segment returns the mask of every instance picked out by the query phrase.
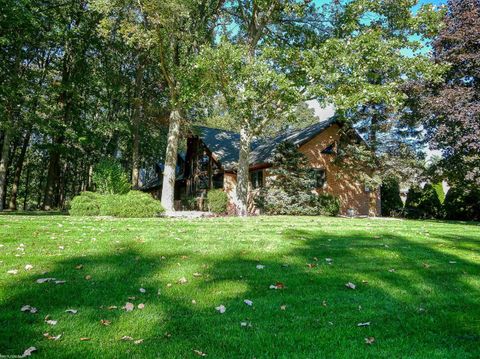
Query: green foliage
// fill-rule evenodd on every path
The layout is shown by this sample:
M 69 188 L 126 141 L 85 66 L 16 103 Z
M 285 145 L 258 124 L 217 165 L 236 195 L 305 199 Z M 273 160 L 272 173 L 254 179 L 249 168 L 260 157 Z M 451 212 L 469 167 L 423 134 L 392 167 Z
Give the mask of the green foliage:
M 109 159 L 104 159 L 95 166 L 93 174 L 93 181 L 96 187 L 96 191 L 101 194 L 127 194 L 130 190 L 130 184 L 127 176 L 120 164 L 117 161 Z
M 273 166 L 270 172 L 270 180 L 265 188 L 262 189 L 256 199 L 256 205 L 265 213 L 271 215 L 337 215 L 339 211 L 339 203 L 338 199 L 329 195 L 323 195 L 319 196 L 312 192 L 315 188 L 315 180 L 311 174 L 311 170 L 308 166 L 308 161 L 304 155 L 298 151 L 297 147 L 289 142 L 283 142 L 277 146 L 273 159 Z
M 70 214 L 73 216 L 95 216 L 99 215 L 126 218 L 139 218 L 156 217 L 164 211 L 160 203 L 148 194 L 137 191 L 131 191 L 126 194 L 100 194 L 89 192 L 85 192 L 73 199 L 71 205 Z
M 405 207 L 407 217 L 418 219 L 428 219 L 441 218 L 443 215 L 442 206 L 437 194 L 437 193 L 431 184 L 426 184 L 423 190 L 418 187 L 413 187 L 409 190 Z
M 403 203 L 400 196 L 400 190 L 399 181 L 395 178 L 390 178 L 383 181 L 381 188 L 381 206 L 382 216 L 393 216 L 397 215 L 401 213 L 403 209 Z
M 434 184 L 433 186 L 437 194 L 438 198 L 442 204 L 444 203 L 445 199 L 445 194 L 442 181 L 438 183 Z
M 91 192 L 82 192 L 81 194 L 73 198 L 70 205 L 69 213 L 73 216 L 96 216 L 100 215 L 101 208 L 103 203 L 104 196 L 97 193 Z
M 447 219 L 456 220 L 461 220 L 480 221 L 480 189 L 476 187 L 466 187 L 457 186 L 450 188 L 446 195 L 444 205 L 445 213 Z
M 222 190 L 220 189 L 213 189 L 215 190 L 210 190 L 207 195 L 207 200 L 209 211 L 219 214 L 225 213 L 227 212 L 228 198 L 227 194 Z

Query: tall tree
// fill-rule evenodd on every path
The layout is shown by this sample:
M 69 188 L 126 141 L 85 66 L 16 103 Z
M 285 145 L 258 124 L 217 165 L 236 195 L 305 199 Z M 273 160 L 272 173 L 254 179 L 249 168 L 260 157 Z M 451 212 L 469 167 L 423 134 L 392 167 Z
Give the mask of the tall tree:
M 434 64 L 430 59 L 427 46 L 429 41 L 439 28 L 443 11 L 430 5 L 424 6 L 416 12 L 413 7 L 419 2 L 416 0 L 353 0 L 345 3 L 335 2 L 335 6 L 331 9 L 332 37 L 312 49 L 309 54 L 309 74 L 314 85 L 309 89 L 322 103 L 329 102 L 334 103 L 338 117 L 361 130 L 368 142 L 369 147 L 363 149 L 361 164 L 370 167 L 371 171 L 366 171 L 365 181 L 375 187 L 379 185 L 384 174 L 400 167 L 400 163 L 391 160 L 405 152 L 407 159 L 416 153 L 411 141 L 419 137 L 419 121 L 414 122 L 411 115 L 412 105 L 409 95 L 411 82 L 425 80 L 434 82 L 439 80 L 443 67 Z M 349 148 L 355 151 L 362 151 L 360 146 L 356 145 Z
M 448 11 L 445 17 L 445 25 L 434 42 L 434 58 L 437 63 L 446 63 L 450 65 L 443 82 L 429 91 L 423 102 L 425 120 L 431 147 L 442 152 L 442 158 L 437 164 L 438 170 L 452 183 L 463 183 L 480 185 L 480 40 L 480 0 L 449 0 L 448 5 Z
M 218 46 L 204 50 L 199 58 L 199 63 L 205 72 L 207 79 L 206 84 L 210 85 L 214 92 L 222 96 L 232 124 L 240 133 L 240 143 L 237 176 L 236 197 L 237 214 L 247 216 L 248 210 L 249 156 L 253 139 L 269 127 L 274 127 L 280 119 L 285 120 L 288 116 L 281 116 L 292 110 L 301 101 L 301 90 L 305 85 L 306 79 L 299 63 L 301 59 L 301 49 L 311 44 L 318 34 L 322 24 L 316 11 L 315 5 L 305 1 L 288 0 L 261 1 L 244 0 L 227 2 L 224 11 L 229 25 L 223 35 L 223 39 Z M 227 29 L 234 26 L 239 30 L 231 32 Z

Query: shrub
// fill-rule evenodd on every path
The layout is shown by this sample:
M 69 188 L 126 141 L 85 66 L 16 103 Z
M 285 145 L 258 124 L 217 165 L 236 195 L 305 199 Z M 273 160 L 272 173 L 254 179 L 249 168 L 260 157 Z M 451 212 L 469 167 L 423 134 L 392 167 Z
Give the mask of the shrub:
M 398 180 L 394 178 L 389 178 L 384 181 L 381 187 L 381 208 L 382 216 L 394 216 L 394 215 L 402 212 L 403 208 L 403 203 L 400 196 L 400 188 Z
M 101 208 L 103 200 L 103 196 L 96 193 L 90 192 L 84 192 L 79 195 L 73 198 L 70 205 L 69 213 L 74 216 L 96 216 L 100 215 Z
M 437 194 L 437 193 L 431 184 L 426 184 L 423 190 L 417 187 L 413 187 L 409 190 L 405 206 L 406 213 L 407 217 L 416 219 L 421 218 L 425 219 L 428 218 L 442 218 L 442 206 Z
M 337 216 L 340 212 L 340 202 L 339 198 L 333 195 L 329 194 L 323 194 L 318 196 L 317 201 L 317 206 L 319 213 L 319 214 L 323 215 L 332 216 Z
M 149 194 L 138 191 L 131 191 L 125 195 L 106 195 L 100 213 L 101 215 L 128 218 L 140 218 L 155 217 L 164 212 L 164 210 L 159 201 L 155 199 Z
M 127 176 L 120 164 L 117 161 L 109 159 L 104 159 L 95 166 L 92 179 L 96 187 L 96 191 L 101 194 L 127 194 L 130 190 L 130 184 Z
M 70 214 L 74 216 L 95 216 L 100 215 L 127 218 L 139 218 L 154 217 L 165 211 L 160 202 L 156 200 L 148 194 L 137 191 L 131 191 L 127 194 L 122 195 L 116 194 L 100 194 L 89 192 L 85 192 L 73 199 L 71 205 Z
M 480 221 L 480 189 L 476 188 L 460 187 L 451 187 L 445 196 L 444 208 L 447 219 L 455 220 L 476 221 Z
M 437 194 L 437 196 L 441 204 L 443 204 L 445 200 L 445 193 L 443 188 L 443 184 L 444 183 L 440 182 L 433 185 L 433 186 Z
M 227 194 L 222 190 L 220 189 L 213 189 L 215 190 L 210 190 L 207 194 L 207 201 L 208 207 L 211 212 L 219 214 L 227 212 L 228 198 Z

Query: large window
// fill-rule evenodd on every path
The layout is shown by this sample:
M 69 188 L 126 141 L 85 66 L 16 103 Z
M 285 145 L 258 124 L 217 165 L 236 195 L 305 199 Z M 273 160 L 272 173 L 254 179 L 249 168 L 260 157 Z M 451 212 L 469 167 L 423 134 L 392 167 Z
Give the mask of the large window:
M 310 172 L 315 184 L 315 188 L 322 188 L 325 186 L 326 182 L 326 171 L 323 169 L 311 169 Z
M 263 170 L 256 170 L 258 171 L 254 171 L 250 172 L 250 179 L 253 190 L 254 189 L 263 187 Z

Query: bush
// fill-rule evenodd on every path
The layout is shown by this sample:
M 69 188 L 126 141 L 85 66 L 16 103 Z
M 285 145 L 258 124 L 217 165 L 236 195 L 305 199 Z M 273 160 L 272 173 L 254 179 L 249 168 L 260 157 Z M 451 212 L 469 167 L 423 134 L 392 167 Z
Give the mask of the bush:
M 130 190 L 130 184 L 127 176 L 120 164 L 116 160 L 104 159 L 95 166 L 92 179 L 96 187 L 96 191 L 101 194 L 127 194 Z
M 451 187 L 445 196 L 444 208 L 447 219 L 455 220 L 476 221 L 480 221 L 480 189 L 476 188 L 460 187 Z
M 74 216 L 95 216 L 100 215 L 127 218 L 141 218 L 154 217 L 165 211 L 160 202 L 156 200 L 148 194 L 137 191 L 131 191 L 127 194 L 122 195 L 116 194 L 100 194 L 89 192 L 85 192 L 73 199 L 71 205 L 70 214 Z
M 333 195 L 329 194 L 323 194 L 318 196 L 317 201 L 317 208 L 319 212 L 320 215 L 335 216 L 337 216 L 340 212 L 340 202 L 339 198 Z
M 105 200 L 101 208 L 100 215 L 128 218 L 140 218 L 155 217 L 164 212 L 164 210 L 159 201 L 155 199 L 149 194 L 138 191 L 131 191 L 125 195 L 109 195 L 105 196 Z
M 213 189 L 215 190 L 210 190 L 207 194 L 207 202 L 209 210 L 210 211 L 214 213 L 220 214 L 225 213 L 227 212 L 228 198 L 227 194 L 222 190 L 220 189 Z
M 445 193 L 443 187 L 443 183 L 441 182 L 434 184 L 433 186 L 437 194 L 437 196 L 441 204 L 443 204 L 445 200 Z
M 435 189 L 431 184 L 426 184 L 423 190 L 417 187 L 413 187 L 409 190 L 405 206 L 406 214 L 408 218 L 421 219 L 431 218 L 430 219 L 443 217 L 442 206 Z
M 381 210 L 382 216 L 390 217 L 402 212 L 403 208 L 403 203 L 400 196 L 400 188 L 398 180 L 394 178 L 391 178 L 384 181 L 381 187 Z
M 90 192 L 84 192 L 79 195 L 73 198 L 70 203 L 70 207 L 69 212 L 72 216 L 96 216 L 100 215 L 101 208 L 103 200 L 103 196 L 96 193 Z

